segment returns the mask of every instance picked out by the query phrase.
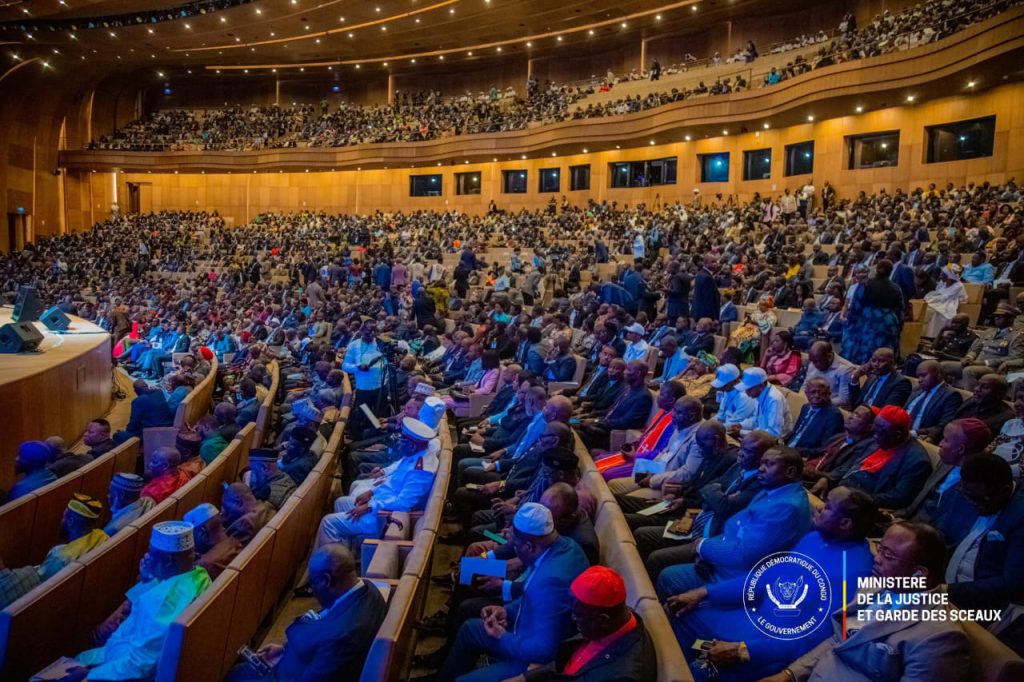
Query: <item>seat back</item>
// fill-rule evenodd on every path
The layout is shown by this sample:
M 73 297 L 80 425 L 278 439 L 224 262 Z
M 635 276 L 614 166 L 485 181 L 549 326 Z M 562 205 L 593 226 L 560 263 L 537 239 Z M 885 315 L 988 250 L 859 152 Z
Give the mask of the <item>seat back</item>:
M 391 595 L 386 616 L 371 646 L 359 678 L 360 682 L 390 682 L 403 678 L 400 672 L 406 668 L 412 654 L 412 647 L 407 646 L 399 647 L 398 643 L 402 641 L 408 642 L 412 631 L 413 609 L 419 582 L 415 576 L 404 575 Z
M 91 632 L 121 604 L 127 591 L 137 580 L 140 565 L 135 561 L 137 548 L 139 543 L 138 530 L 128 526 L 80 558 L 77 563 L 81 564 L 84 572 L 83 595 L 88 595 L 88 599 L 83 599 L 79 611 L 79 624 L 74 640 L 74 650 L 82 650 L 92 646 Z
M 157 682 L 217 682 L 224 678 L 221 662 L 225 660 L 228 641 L 223 635 L 232 625 L 235 607 L 237 603 L 238 573 L 227 570 L 171 623 L 159 660 L 156 677 Z
M 80 492 L 100 500 L 107 500 L 110 482 L 115 472 L 115 466 L 116 462 L 114 457 L 104 455 L 83 466 L 76 473 L 82 478 Z
M 238 472 L 248 466 L 248 456 L 250 449 L 254 446 L 255 432 L 255 424 L 251 423 L 241 429 L 236 436 L 235 439 L 239 441 L 239 446 L 236 457 L 228 461 L 225 480 L 229 481 L 233 481 L 237 478 Z
M 587 361 L 585 357 L 578 355 L 574 355 L 576 366 L 572 381 L 578 385 L 582 385 L 583 380 L 586 371 Z
M 41 563 L 48 551 L 60 541 L 61 520 L 68 503 L 74 494 L 80 491 L 82 480 L 80 476 L 71 475 L 53 482 L 35 491 L 37 502 L 29 543 L 29 562 L 35 564 Z
M 72 562 L 46 582 L 6 607 L 0 614 L 0 680 L 26 680 L 58 657 L 66 642 L 71 641 L 76 631 L 82 594 L 84 572 L 81 565 Z
M 229 627 L 221 632 L 220 637 L 227 640 L 226 658 L 221 659 L 224 666 L 229 666 L 240 646 L 248 642 L 262 621 L 275 605 L 280 591 L 272 592 L 268 585 L 276 538 L 275 530 L 264 527 L 231 563 L 225 573 L 234 573 L 237 577 L 238 597 Z
M 38 498 L 36 493 L 29 493 L 3 506 L 0 510 L 0 554 L 6 565 L 16 567 L 31 564 L 30 558 L 32 550 L 31 544 L 25 540 L 30 538 L 35 524 L 35 518 L 38 506 Z

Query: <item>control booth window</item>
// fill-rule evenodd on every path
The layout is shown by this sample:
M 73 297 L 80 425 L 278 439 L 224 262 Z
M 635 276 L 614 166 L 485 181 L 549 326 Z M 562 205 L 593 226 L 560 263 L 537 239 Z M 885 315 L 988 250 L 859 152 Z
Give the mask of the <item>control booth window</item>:
M 509 194 L 516 193 L 527 193 L 527 170 L 502 170 L 503 189 L 503 193 Z
M 770 179 L 771 174 L 771 149 L 760 149 L 744 151 L 744 158 L 743 181 Z
M 590 190 L 590 164 L 570 166 L 570 191 L 586 190 Z
M 813 173 L 814 161 L 814 141 L 786 145 L 785 150 L 785 176 L 804 175 L 808 175 Z
M 560 191 L 560 168 L 541 169 L 539 176 L 539 186 L 538 191 L 541 193 L 551 193 Z
M 729 158 L 730 156 L 728 152 L 720 152 L 722 153 L 702 154 L 698 155 L 701 178 L 701 183 L 724 182 L 728 182 L 729 178 Z
M 847 168 L 851 170 L 898 166 L 900 134 L 898 130 L 846 137 L 848 152 L 848 163 Z
M 933 163 L 962 160 L 992 156 L 994 144 L 995 116 L 980 118 L 933 126 L 926 127 L 927 141 L 927 163 Z
M 433 174 L 429 175 L 410 175 L 410 196 L 415 197 L 432 197 L 441 196 L 442 192 L 442 175 L 438 174 Z
M 456 195 L 479 195 L 481 192 L 481 172 L 468 172 L 466 173 L 456 173 Z
M 672 184 L 676 184 L 677 162 L 677 157 L 666 158 L 635 162 L 621 162 L 609 164 L 610 178 L 611 187 L 616 188 L 643 187 Z

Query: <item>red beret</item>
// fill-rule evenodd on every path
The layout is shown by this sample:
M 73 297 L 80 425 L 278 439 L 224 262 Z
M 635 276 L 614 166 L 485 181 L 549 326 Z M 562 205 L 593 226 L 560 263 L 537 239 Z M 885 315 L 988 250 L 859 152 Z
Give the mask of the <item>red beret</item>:
M 211 349 L 206 346 L 202 346 L 199 350 L 201 356 L 208 361 L 212 361 L 214 355 Z
M 968 453 L 972 453 L 979 452 L 985 449 L 993 439 L 993 434 L 987 425 L 981 420 L 977 418 L 965 418 L 951 422 L 960 427 L 964 434 L 966 439 L 966 449 Z
M 624 604 L 626 599 L 626 589 L 623 580 L 620 575 L 610 568 L 603 566 L 592 566 L 582 573 L 571 583 L 571 592 L 576 599 L 585 604 L 601 608 L 615 607 Z
M 892 405 L 887 405 L 877 412 L 877 417 L 890 423 L 891 425 L 909 430 L 911 425 L 911 421 L 908 413 L 903 408 Z

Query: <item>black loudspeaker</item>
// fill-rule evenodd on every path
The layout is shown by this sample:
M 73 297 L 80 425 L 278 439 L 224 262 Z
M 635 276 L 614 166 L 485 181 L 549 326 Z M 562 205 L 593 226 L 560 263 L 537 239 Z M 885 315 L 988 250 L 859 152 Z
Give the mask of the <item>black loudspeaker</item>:
M 12 318 L 13 322 L 32 322 L 39 319 L 40 306 L 35 286 L 23 285 L 19 288 Z
M 35 351 L 44 338 L 42 333 L 30 322 L 8 323 L 0 327 L 0 354 L 5 354 Z
M 71 321 L 67 315 L 56 306 L 54 306 L 44 312 L 40 317 L 40 321 L 45 325 L 48 330 L 52 331 L 61 332 L 65 331 L 69 328 Z

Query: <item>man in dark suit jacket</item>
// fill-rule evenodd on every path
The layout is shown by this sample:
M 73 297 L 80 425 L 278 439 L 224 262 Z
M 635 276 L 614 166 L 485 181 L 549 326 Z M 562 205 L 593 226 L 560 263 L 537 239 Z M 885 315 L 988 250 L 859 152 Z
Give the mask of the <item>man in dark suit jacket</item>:
M 431 294 L 427 291 L 426 287 L 421 287 L 413 303 L 413 311 L 418 329 L 422 329 L 428 324 L 432 325 L 436 323 L 436 304 Z
M 122 443 L 132 437 L 142 437 L 144 429 L 152 427 L 161 427 L 172 426 L 174 419 L 174 414 L 169 407 L 163 392 L 159 387 L 150 387 L 145 381 L 139 380 L 133 384 L 136 395 L 131 404 L 130 419 L 124 430 L 114 434 L 113 441 L 117 444 Z M 255 383 L 252 388 L 255 392 Z
M 259 674 L 247 663 L 238 664 L 226 678 L 232 682 L 247 682 L 266 679 L 323 680 L 358 678 L 374 638 L 387 613 L 387 605 L 376 586 L 359 579 L 354 561 L 349 551 L 340 544 L 329 544 L 315 550 L 309 561 L 310 587 L 321 608 L 298 617 L 286 630 L 287 644 L 266 644 L 256 655 L 272 668 L 273 675 L 267 678 Z
M 894 264 L 892 273 L 890 275 L 890 280 L 900 288 L 903 293 L 903 300 L 908 307 L 911 299 L 918 298 L 915 276 L 913 269 L 902 262 L 902 256 L 899 248 L 895 246 L 889 250 L 888 255 L 890 261 Z
M 572 582 L 570 589 L 573 599 L 572 614 L 580 635 L 560 644 L 554 662 L 528 671 L 524 676 L 527 682 L 605 682 L 611 680 L 629 680 L 633 682 L 654 682 L 657 676 L 657 661 L 652 640 L 639 616 L 625 605 L 626 589 L 623 579 L 612 569 L 602 566 L 595 566 L 586 570 Z M 599 648 L 593 648 L 597 642 L 604 642 Z
M 572 382 L 576 369 L 576 359 L 570 349 L 570 341 L 568 337 L 558 336 L 554 343 L 554 351 L 556 355 L 552 358 L 546 360 L 547 369 L 545 377 L 548 381 L 563 382 Z
M 798 450 L 805 459 L 815 458 L 822 454 L 825 445 L 831 437 L 843 430 L 843 417 L 839 409 L 831 402 L 831 386 L 824 378 L 816 377 L 806 381 L 803 388 L 808 401 L 802 408 L 792 430 L 782 438 L 783 442 L 789 446 Z
M 710 318 L 699 318 L 696 324 L 696 334 L 693 335 L 684 346 L 685 352 L 692 357 L 696 357 L 699 352 L 713 353 L 715 340 L 713 335 L 714 327 L 714 321 Z
M 980 454 L 966 460 L 961 468 L 960 495 L 942 501 L 942 506 L 951 505 L 952 509 L 940 516 L 937 526 L 952 550 L 945 577 L 951 602 L 962 609 L 1005 609 L 1010 605 L 1024 602 L 1024 518 L 1024 494 L 1014 483 L 1010 466 L 1004 459 L 992 454 Z M 1024 648 L 1024 624 L 1019 618 L 1001 630 L 997 637 L 1019 654 Z M 979 519 L 988 520 L 980 528 Z
M 956 413 L 963 402 L 963 396 L 945 382 L 945 375 L 940 363 L 933 360 L 927 360 L 920 363 L 917 368 L 918 387 L 910 396 L 906 404 L 906 409 L 911 418 L 911 430 L 917 433 L 919 438 L 924 438 L 934 443 L 941 439 L 943 427 L 954 419 Z
M 698 272 L 694 281 L 694 298 L 691 310 L 693 317 L 698 319 L 706 317 L 717 321 L 721 305 L 719 293 L 712 269 L 715 263 L 714 256 L 707 255 L 704 259 L 703 266 Z
M 896 365 L 895 355 L 892 349 L 884 347 L 877 349 L 867 363 L 851 372 L 850 389 L 850 401 L 852 406 L 864 404 L 874 407 L 883 407 L 888 405 L 903 406 L 909 397 L 912 389 L 910 381 L 900 373 Z M 860 379 L 866 375 L 872 376 L 862 388 Z
M 881 509 L 901 509 L 911 504 L 920 492 L 932 469 L 929 457 L 918 441 L 910 435 L 910 416 L 901 408 L 890 405 L 881 409 L 874 421 L 875 438 L 878 448 L 850 470 L 840 481 L 840 485 L 859 488 L 869 494 Z
M 254 381 L 250 377 L 245 377 L 239 383 L 239 393 L 242 400 L 236 404 L 236 424 L 241 428 L 256 421 L 260 407 L 260 403 L 257 398 L 256 386 Z
M 554 660 L 559 644 L 571 631 L 572 597 L 568 586 L 588 567 L 586 557 L 577 543 L 557 533 L 550 510 L 537 503 L 525 503 L 513 516 L 511 544 L 530 575 L 521 596 L 502 606 L 485 606 L 478 617 L 467 620 L 461 626 L 450 651 L 437 677 L 438 682 L 451 682 L 473 671 L 480 654 L 487 654 L 492 663 L 485 671 L 478 673 L 479 679 L 502 680 L 524 673 L 532 662 Z
M 590 386 L 585 395 L 580 398 L 581 413 L 596 415 L 604 415 L 617 399 L 626 386 L 623 380 L 626 368 L 626 362 L 619 358 L 614 358 L 609 364 L 607 369 L 604 373 L 603 378 L 599 378 Z
M 647 420 L 653 404 L 653 398 L 645 383 L 648 367 L 643 361 L 632 361 L 626 368 L 624 379 L 625 386 L 605 415 L 598 419 L 582 421 L 578 424 L 577 431 L 587 447 L 592 449 L 599 448 L 607 450 L 611 430 L 641 429 Z
M 973 392 L 973 397 L 965 401 L 957 411 L 955 417 L 959 418 L 976 417 L 986 423 L 993 434 L 998 434 L 1001 430 L 1004 423 L 1014 417 L 1014 413 L 1005 402 L 1009 387 L 1005 377 L 1000 374 L 993 373 L 982 376 L 978 381 Z
M 944 504 L 949 496 L 959 494 L 957 484 L 960 479 L 961 467 L 967 459 L 983 452 L 993 439 L 993 434 L 983 422 L 975 418 L 968 418 L 948 422 L 945 426 L 939 448 L 939 461 L 920 492 L 911 504 L 899 515 L 920 522 L 933 523 L 940 507 L 948 509 L 950 505 Z

